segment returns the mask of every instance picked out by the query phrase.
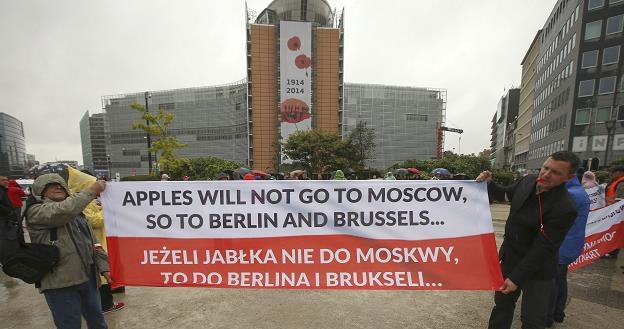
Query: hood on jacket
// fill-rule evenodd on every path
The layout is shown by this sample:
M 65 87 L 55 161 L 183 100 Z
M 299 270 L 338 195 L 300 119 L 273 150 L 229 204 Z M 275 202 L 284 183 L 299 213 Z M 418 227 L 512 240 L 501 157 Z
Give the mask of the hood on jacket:
M 53 183 L 57 183 L 61 185 L 69 196 L 69 189 L 67 183 L 59 174 L 51 173 L 49 174 L 45 174 L 40 176 L 36 178 L 33 184 L 32 189 L 34 196 L 38 197 L 42 197 L 42 194 L 46 186 Z
M 346 180 L 344 172 L 341 170 L 336 170 L 334 177 L 334 180 Z

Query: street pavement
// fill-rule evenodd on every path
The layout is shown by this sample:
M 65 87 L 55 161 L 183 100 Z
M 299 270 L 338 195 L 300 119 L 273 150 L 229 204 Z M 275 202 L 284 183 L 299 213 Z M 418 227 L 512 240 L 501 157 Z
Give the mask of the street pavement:
M 106 316 L 110 328 L 310 328 L 485 328 L 493 304 L 493 293 L 478 291 L 357 291 L 222 289 L 196 288 L 159 288 L 127 287 L 125 294 L 115 294 L 116 300 L 126 302 L 126 308 Z M 556 323 L 554 328 L 595 329 L 623 328 L 624 320 L 624 275 L 615 271 L 616 260 L 600 260 L 595 263 L 569 274 L 570 296 L 564 323 Z M 15 281 L 1 273 L 0 278 L 0 327 L 8 329 L 35 328 L 53 328 L 52 319 L 44 299 L 33 286 Z M 494 204 L 491 209 L 498 245 L 502 240 L 505 220 L 509 210 L 508 206 Z M 518 306 L 513 328 L 520 328 Z

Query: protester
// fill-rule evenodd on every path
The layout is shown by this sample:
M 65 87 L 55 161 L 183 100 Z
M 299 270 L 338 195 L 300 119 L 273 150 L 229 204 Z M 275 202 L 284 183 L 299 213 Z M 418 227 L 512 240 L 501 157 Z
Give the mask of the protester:
M 396 178 L 393 174 L 392 172 L 387 172 L 384 177 L 384 180 L 396 180 Z
M 168 181 L 170 179 L 169 175 L 165 173 L 166 174 L 162 174 L 161 177 L 161 181 Z
M 22 200 L 26 197 L 26 193 L 25 192 L 19 184 L 14 180 L 9 180 L 8 183 L 8 196 L 10 200 L 13 207 L 13 208 L 18 209 L 18 214 L 21 209 L 23 204 Z
M 18 220 L 19 214 L 13 206 L 8 195 L 8 178 L 5 176 L 0 176 L 0 263 L 4 262 L 6 255 L 9 255 L 15 251 L 16 243 L 13 242 L 17 238 Z M 9 242 L 8 240 L 14 240 Z
M 484 171 L 477 177 L 477 181 L 487 181 L 490 199 L 502 201 L 511 200 L 510 214 L 505 225 L 505 235 L 499 253 L 503 275 L 505 279 L 503 284 L 494 296 L 495 305 L 491 313 L 488 328 L 511 328 L 516 302 L 522 292 L 523 298 L 521 313 L 522 328 L 544 328 L 546 324 L 551 289 L 557 266 L 557 252 L 566 235 L 577 215 L 575 204 L 563 184 L 575 176 L 580 161 L 574 153 L 566 151 L 555 152 L 544 162 L 538 175 L 527 175 L 511 186 L 501 187 L 492 181 L 492 172 Z
M 585 241 L 585 230 L 590 208 L 590 201 L 589 196 L 579 182 L 577 176 L 566 182 L 566 187 L 570 195 L 573 199 L 578 213 L 573 225 L 572 225 L 559 249 L 558 264 L 555 279 L 553 282 L 553 288 L 547 321 L 547 327 L 551 327 L 555 321 L 560 323 L 564 321 L 568 289 L 567 281 L 568 265 L 576 260 L 582 252 Z
M 346 180 L 345 175 L 342 170 L 336 170 L 333 180 Z
M 576 175 L 579 181 L 581 181 L 585 172 L 586 172 L 586 169 L 583 167 L 579 167 L 576 172 Z
M 583 175 L 581 183 L 583 187 L 583 188 L 588 189 L 598 186 L 599 184 L 596 179 L 596 177 L 594 173 L 590 171 L 586 171 Z
M 60 260 L 53 270 L 42 279 L 38 287 L 45 297 L 57 328 L 81 328 L 81 315 L 85 318 L 88 328 L 107 328 L 101 308 L 99 292 L 99 274 L 103 275 L 111 283 L 107 256 L 101 248 L 96 248 L 98 242 L 82 211 L 93 200 L 106 188 L 105 181 L 96 181 L 80 193 L 69 195 L 67 183 L 59 174 L 43 174 L 34 181 L 32 198 L 36 198 L 36 202 L 26 202 L 26 223 L 32 242 L 49 244 L 51 238 L 52 230 L 56 230 L 57 240 L 56 245 L 60 252 Z
M 248 173 L 243 176 L 243 180 L 254 180 L 256 179 L 255 175 L 251 173 Z
M 106 234 L 102 205 L 98 198 L 88 204 L 83 211 L 83 213 L 100 244 L 95 246 L 100 247 L 107 253 L 108 251 L 107 247 Z M 115 302 L 113 297 L 111 284 L 106 282 L 106 278 L 100 277 L 101 284 L 99 288 L 101 305 L 104 314 L 114 312 L 123 309 L 126 303 L 120 302 Z M 68 187 L 70 193 L 77 193 L 86 188 L 95 180 L 93 173 L 87 170 L 82 170 L 83 175 L 72 168 L 68 168 Z M 120 287 L 125 289 L 123 286 Z
M 216 180 L 230 180 L 230 178 L 228 174 L 224 172 L 221 172 L 217 175 Z

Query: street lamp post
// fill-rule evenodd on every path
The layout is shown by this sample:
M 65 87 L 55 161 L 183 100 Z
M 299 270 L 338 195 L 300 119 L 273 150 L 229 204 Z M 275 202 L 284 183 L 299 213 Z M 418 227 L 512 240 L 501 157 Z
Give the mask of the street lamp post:
M 147 146 L 148 166 L 148 174 L 151 175 L 152 173 L 152 158 L 150 149 L 151 147 L 151 136 L 149 132 L 149 128 L 150 124 L 149 120 L 146 120 L 146 124 L 148 128 L 147 137 Z M 152 97 L 150 93 L 146 91 L 144 94 L 145 98 L 145 108 L 147 113 L 149 113 L 149 104 L 148 99 Z
M 605 152 L 604 159 L 604 166 L 607 167 L 608 163 L 608 161 L 609 151 L 611 147 L 610 144 L 612 133 L 613 132 L 615 128 L 616 122 L 614 119 L 610 119 L 606 121 L 605 120 L 605 125 L 607 132 L 607 139 Z
M 110 181 L 111 175 L 111 161 L 110 154 L 108 154 L 106 155 L 107 163 L 107 167 L 108 171 L 107 176 Z

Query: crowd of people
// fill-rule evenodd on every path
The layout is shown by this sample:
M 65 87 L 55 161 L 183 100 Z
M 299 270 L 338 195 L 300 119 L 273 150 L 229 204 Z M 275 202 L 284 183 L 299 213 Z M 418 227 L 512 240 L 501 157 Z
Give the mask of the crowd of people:
M 501 186 L 494 182 L 491 171 L 484 171 L 475 180 L 487 183 L 490 200 L 508 201 L 512 205 L 505 227 L 505 235 L 499 253 L 504 282 L 494 297 L 494 305 L 489 322 L 489 328 L 510 328 L 517 300 L 522 295 L 521 320 L 524 328 L 543 328 L 564 321 L 567 296 L 567 279 L 568 265 L 574 261 L 583 250 L 586 223 L 590 209 L 590 202 L 586 189 L 598 188 L 604 191 L 607 206 L 624 198 L 624 165 L 610 168 L 610 182 L 601 185 L 593 172 L 581 170 L 579 158 L 571 152 L 564 151 L 552 154 L 543 164 L 538 174 L 521 177 L 509 186 Z M 22 201 L 28 195 L 14 182 L 0 175 L 0 252 L 5 253 L 12 251 L 2 247 L 3 240 L 10 239 L 22 212 L 31 242 L 46 243 L 53 240 L 60 250 L 61 258 L 54 271 L 47 274 L 37 285 L 49 306 L 55 325 L 59 328 L 80 328 L 81 318 L 85 319 L 89 328 L 108 328 L 103 314 L 123 308 L 124 304 L 113 300 L 103 224 L 102 220 L 93 215 L 89 207 L 101 207 L 96 198 L 106 189 L 106 181 L 100 180 L 86 184 L 70 184 L 58 174 L 48 173 L 37 177 L 25 205 Z M 301 170 L 279 175 L 261 174 L 251 171 L 235 176 L 232 171 L 219 173 L 215 179 L 222 180 L 292 179 L 303 180 L 308 179 L 306 172 Z M 443 168 L 437 168 L 431 174 L 431 179 L 471 179 L 465 175 L 458 176 Z M 353 180 L 340 169 L 331 174 L 333 180 Z M 382 180 L 397 180 L 393 172 L 386 172 Z M 604 256 L 608 258 L 617 257 L 618 250 Z M 163 173 L 161 180 L 170 180 L 169 175 Z

